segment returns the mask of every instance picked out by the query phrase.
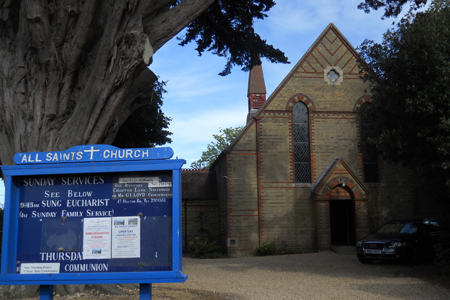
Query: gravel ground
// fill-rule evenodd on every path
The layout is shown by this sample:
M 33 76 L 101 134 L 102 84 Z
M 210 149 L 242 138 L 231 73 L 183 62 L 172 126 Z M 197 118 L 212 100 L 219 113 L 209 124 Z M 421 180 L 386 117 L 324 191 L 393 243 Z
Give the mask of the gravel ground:
M 354 253 L 354 247 L 344 247 L 335 251 L 326 251 L 317 253 L 276 256 L 215 259 L 201 259 L 183 258 L 183 273 L 189 276 L 185 283 L 153 284 L 153 299 L 196 300 L 200 299 L 211 300 L 259 300 L 268 299 L 272 300 L 291 299 L 390 299 L 450 299 L 450 279 L 441 275 L 436 267 L 430 262 L 411 267 L 399 264 L 376 263 L 372 264 L 361 264 Z M 138 290 L 127 290 L 128 296 L 116 296 L 100 294 L 94 291 L 65 297 L 62 299 L 72 299 L 76 298 L 91 299 L 109 298 L 113 300 L 123 300 L 138 299 Z
M 170 285 L 177 288 L 190 288 L 224 294 L 229 294 L 229 299 L 322 299 L 450 299 L 449 279 L 441 276 L 435 266 L 431 262 L 412 267 L 399 264 L 376 263 L 372 264 L 361 264 L 354 253 L 354 247 L 344 249 L 339 253 L 329 251 L 307 254 L 261 257 L 234 258 L 207 260 L 191 259 L 187 258 L 183 260 L 183 273 L 188 274 L 189 278 L 185 283 Z M 160 286 L 170 286 L 165 284 Z

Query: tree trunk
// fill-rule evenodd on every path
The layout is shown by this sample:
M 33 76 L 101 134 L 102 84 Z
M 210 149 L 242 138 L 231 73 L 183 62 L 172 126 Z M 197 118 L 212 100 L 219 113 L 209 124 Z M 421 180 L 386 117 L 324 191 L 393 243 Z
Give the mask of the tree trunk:
M 147 67 L 151 55 L 185 27 L 209 6 L 214 0 L 186 0 L 171 9 L 169 0 L 0 0 L 0 163 L 12 165 L 15 152 L 44 151 L 60 151 L 80 144 L 108 144 L 112 142 L 120 126 L 133 111 L 149 103 L 156 77 Z

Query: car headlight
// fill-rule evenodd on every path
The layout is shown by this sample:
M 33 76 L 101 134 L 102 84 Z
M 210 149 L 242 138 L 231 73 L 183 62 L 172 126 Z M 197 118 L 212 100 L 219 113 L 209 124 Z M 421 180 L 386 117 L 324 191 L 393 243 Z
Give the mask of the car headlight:
M 396 247 L 401 247 L 405 246 L 405 243 L 404 242 L 396 241 L 392 241 L 389 243 L 389 247 L 391 248 Z
M 362 246 L 362 241 L 358 241 L 356 245 L 358 247 Z

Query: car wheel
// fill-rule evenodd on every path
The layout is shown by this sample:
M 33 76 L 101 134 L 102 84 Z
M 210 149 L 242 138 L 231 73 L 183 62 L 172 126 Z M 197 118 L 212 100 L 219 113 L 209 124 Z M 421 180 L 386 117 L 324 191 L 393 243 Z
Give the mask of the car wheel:
M 359 261 L 364 264 L 372 263 L 372 260 L 370 259 L 363 258 L 359 258 Z

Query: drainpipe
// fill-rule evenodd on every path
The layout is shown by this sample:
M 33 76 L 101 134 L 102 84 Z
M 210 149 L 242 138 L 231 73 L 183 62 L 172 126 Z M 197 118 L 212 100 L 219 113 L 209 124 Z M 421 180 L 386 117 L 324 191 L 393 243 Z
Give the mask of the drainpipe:
M 259 245 L 261 245 L 262 239 L 262 228 L 261 224 L 262 220 L 261 221 L 262 209 L 260 205 L 261 203 L 260 178 L 260 170 L 259 166 L 260 154 L 260 148 L 259 144 L 260 140 L 260 135 L 258 118 L 254 117 L 256 129 L 256 169 L 257 175 L 256 180 L 257 178 L 257 194 L 258 216 L 258 241 Z

